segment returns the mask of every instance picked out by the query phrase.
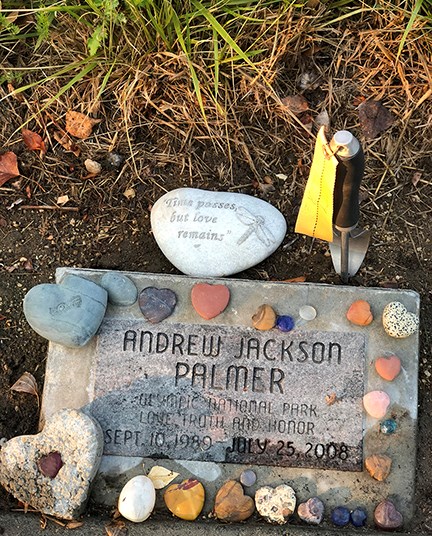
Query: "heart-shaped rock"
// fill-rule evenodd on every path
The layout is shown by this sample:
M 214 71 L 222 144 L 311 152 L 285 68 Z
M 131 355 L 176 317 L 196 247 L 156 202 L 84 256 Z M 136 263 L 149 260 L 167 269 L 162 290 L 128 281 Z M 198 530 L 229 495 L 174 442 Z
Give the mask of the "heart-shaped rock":
M 23 305 L 25 317 L 33 330 L 43 337 L 49 340 L 71 348 L 84 346 L 94 336 L 101 324 L 105 314 L 107 303 L 107 294 L 106 290 L 89 280 L 73 275 L 66 275 L 60 284 L 43 284 L 35 286 L 26 294 Z
M 383 356 L 376 359 L 375 364 L 375 368 L 378 374 L 385 380 L 389 381 L 393 381 L 397 377 L 400 372 L 401 368 L 401 362 L 399 358 L 395 354 L 390 356 Z
M 395 338 L 405 338 L 416 332 L 419 324 L 419 320 L 416 314 L 407 311 L 406 307 L 401 302 L 391 302 L 384 307 L 382 319 L 383 326 L 387 334 Z
M 83 512 L 88 498 L 91 484 L 100 464 L 103 446 L 103 433 L 98 423 L 84 413 L 74 410 L 61 410 L 53 415 L 46 423 L 42 432 L 33 436 L 19 436 L 11 439 L 0 449 L 0 483 L 17 499 L 43 513 L 64 519 L 75 519 Z M 54 454 L 62 459 L 54 461 Z
M 191 521 L 196 519 L 201 512 L 204 505 L 205 497 L 205 491 L 203 486 L 198 480 L 190 478 L 179 484 L 174 484 L 168 487 L 164 495 L 164 501 L 168 509 L 176 516 L 182 519 Z
M 363 404 L 366 411 L 370 416 L 379 419 L 384 417 L 390 404 L 390 398 L 388 394 L 382 391 L 375 390 L 368 393 L 363 397 Z
M 238 481 L 230 480 L 221 487 L 217 493 L 215 501 L 214 513 L 219 520 L 227 522 L 239 522 L 248 519 L 253 513 L 255 509 L 254 500 L 245 494 L 242 486 Z
M 170 316 L 174 310 L 177 302 L 176 294 L 171 290 L 167 288 L 160 289 L 153 287 L 146 287 L 139 295 L 139 307 L 144 317 L 151 323 L 158 323 Z
M 296 497 L 294 489 L 287 485 L 283 484 L 274 488 L 267 486 L 257 489 L 255 496 L 255 504 L 258 512 L 262 516 L 270 523 L 285 524 L 288 520 L 295 510 L 296 502 Z
M 301 519 L 307 523 L 316 525 L 320 524 L 323 518 L 324 514 L 324 505 L 322 501 L 317 497 L 312 497 L 307 501 L 303 503 L 299 504 L 297 511 L 298 515 Z
M 393 502 L 387 499 L 378 504 L 374 512 L 374 521 L 377 527 L 381 529 L 388 530 L 394 530 L 402 527 L 403 523 L 403 517 L 401 513 L 397 510 Z
M 151 224 L 154 237 L 165 256 L 183 273 L 201 277 L 218 277 L 237 273 L 259 263 L 275 251 L 282 241 L 286 232 L 286 222 L 282 214 L 270 204 L 254 197 L 239 193 L 215 192 L 189 188 L 182 188 L 171 191 L 160 198 L 154 205 L 151 211 Z
M 356 325 L 362 326 L 366 326 L 370 324 L 373 320 L 373 316 L 371 310 L 370 305 L 367 301 L 363 300 L 358 300 L 353 302 L 348 310 L 346 315 L 348 320 L 352 323 Z
M 208 320 L 218 316 L 227 307 L 230 297 L 230 290 L 224 285 L 213 285 L 205 283 L 198 283 L 193 286 L 191 293 L 191 299 L 193 307 L 200 316 Z

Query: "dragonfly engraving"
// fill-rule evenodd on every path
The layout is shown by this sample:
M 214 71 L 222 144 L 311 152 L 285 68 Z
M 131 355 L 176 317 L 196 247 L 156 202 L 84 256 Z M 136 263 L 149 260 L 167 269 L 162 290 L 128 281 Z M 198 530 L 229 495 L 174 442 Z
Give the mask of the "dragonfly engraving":
M 261 216 L 256 216 L 243 207 L 238 207 L 236 214 L 237 217 L 240 222 L 247 226 L 247 228 L 243 235 L 237 240 L 237 245 L 242 245 L 254 232 L 256 236 L 265 246 L 269 246 L 275 242 L 275 238 L 269 229 L 265 225 L 265 219 Z

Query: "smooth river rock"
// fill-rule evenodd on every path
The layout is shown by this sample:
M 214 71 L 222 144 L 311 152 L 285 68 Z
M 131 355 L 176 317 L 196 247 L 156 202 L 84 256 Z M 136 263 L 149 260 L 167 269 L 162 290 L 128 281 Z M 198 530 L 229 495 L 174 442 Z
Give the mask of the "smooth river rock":
M 202 277 L 218 277 L 234 274 L 258 264 L 274 252 L 282 242 L 286 232 L 285 218 L 275 207 L 264 201 L 245 194 L 222 192 L 215 192 L 190 188 L 181 188 L 172 191 L 161 197 L 154 205 L 151 212 L 151 226 L 156 241 L 164 254 L 172 264 L 185 274 Z
M 17 499 L 43 513 L 64 519 L 75 519 L 83 512 L 88 499 L 91 485 L 100 464 L 103 446 L 103 434 L 98 422 L 80 411 L 64 409 L 54 414 L 46 423 L 43 431 L 36 435 L 14 437 L 5 444 L 0 451 L 0 483 Z
M 136 302 L 138 295 L 137 288 L 130 278 L 120 273 L 112 272 L 108 272 L 100 279 L 100 286 L 106 290 L 108 294 L 108 300 L 112 305 L 121 306 L 127 306 L 132 305 Z
M 91 281 L 74 275 L 67 275 L 60 284 L 43 284 L 35 286 L 26 294 L 23 305 L 25 316 L 32 329 L 44 338 L 71 348 L 84 346 L 94 336 L 101 324 L 106 311 L 108 294 L 105 289 Z

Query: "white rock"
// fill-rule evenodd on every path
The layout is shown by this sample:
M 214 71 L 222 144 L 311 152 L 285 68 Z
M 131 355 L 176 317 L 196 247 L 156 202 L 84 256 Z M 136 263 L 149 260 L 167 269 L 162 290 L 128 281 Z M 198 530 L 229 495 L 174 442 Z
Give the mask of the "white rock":
M 148 477 L 143 475 L 138 475 L 127 482 L 121 491 L 118 503 L 118 509 L 122 516 L 133 522 L 141 522 L 146 520 L 150 515 L 154 509 L 156 497 L 154 485 Z
M 406 307 L 401 302 L 391 302 L 384 307 L 382 320 L 384 328 L 387 334 L 395 338 L 406 338 L 417 331 L 419 324 L 419 319 L 416 314 L 407 311 Z
M 156 202 L 151 211 L 151 224 L 154 236 L 163 253 L 179 270 L 186 274 L 202 277 L 218 277 L 234 274 L 258 264 L 276 250 L 281 243 L 286 233 L 286 223 L 283 215 L 274 207 L 265 201 L 243 194 L 224 192 L 214 192 L 189 188 L 180 188 L 167 193 Z

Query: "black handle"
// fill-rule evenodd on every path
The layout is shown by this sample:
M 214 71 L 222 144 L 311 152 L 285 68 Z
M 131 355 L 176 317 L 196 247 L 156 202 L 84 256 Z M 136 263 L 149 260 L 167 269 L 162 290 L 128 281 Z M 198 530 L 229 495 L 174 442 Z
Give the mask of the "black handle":
M 360 145 L 359 151 L 350 159 L 344 159 L 338 158 L 339 162 L 336 169 L 336 176 L 334 192 L 334 200 L 333 223 L 339 228 L 353 228 L 358 224 L 359 218 L 359 190 L 365 167 L 365 162 L 363 150 Z

